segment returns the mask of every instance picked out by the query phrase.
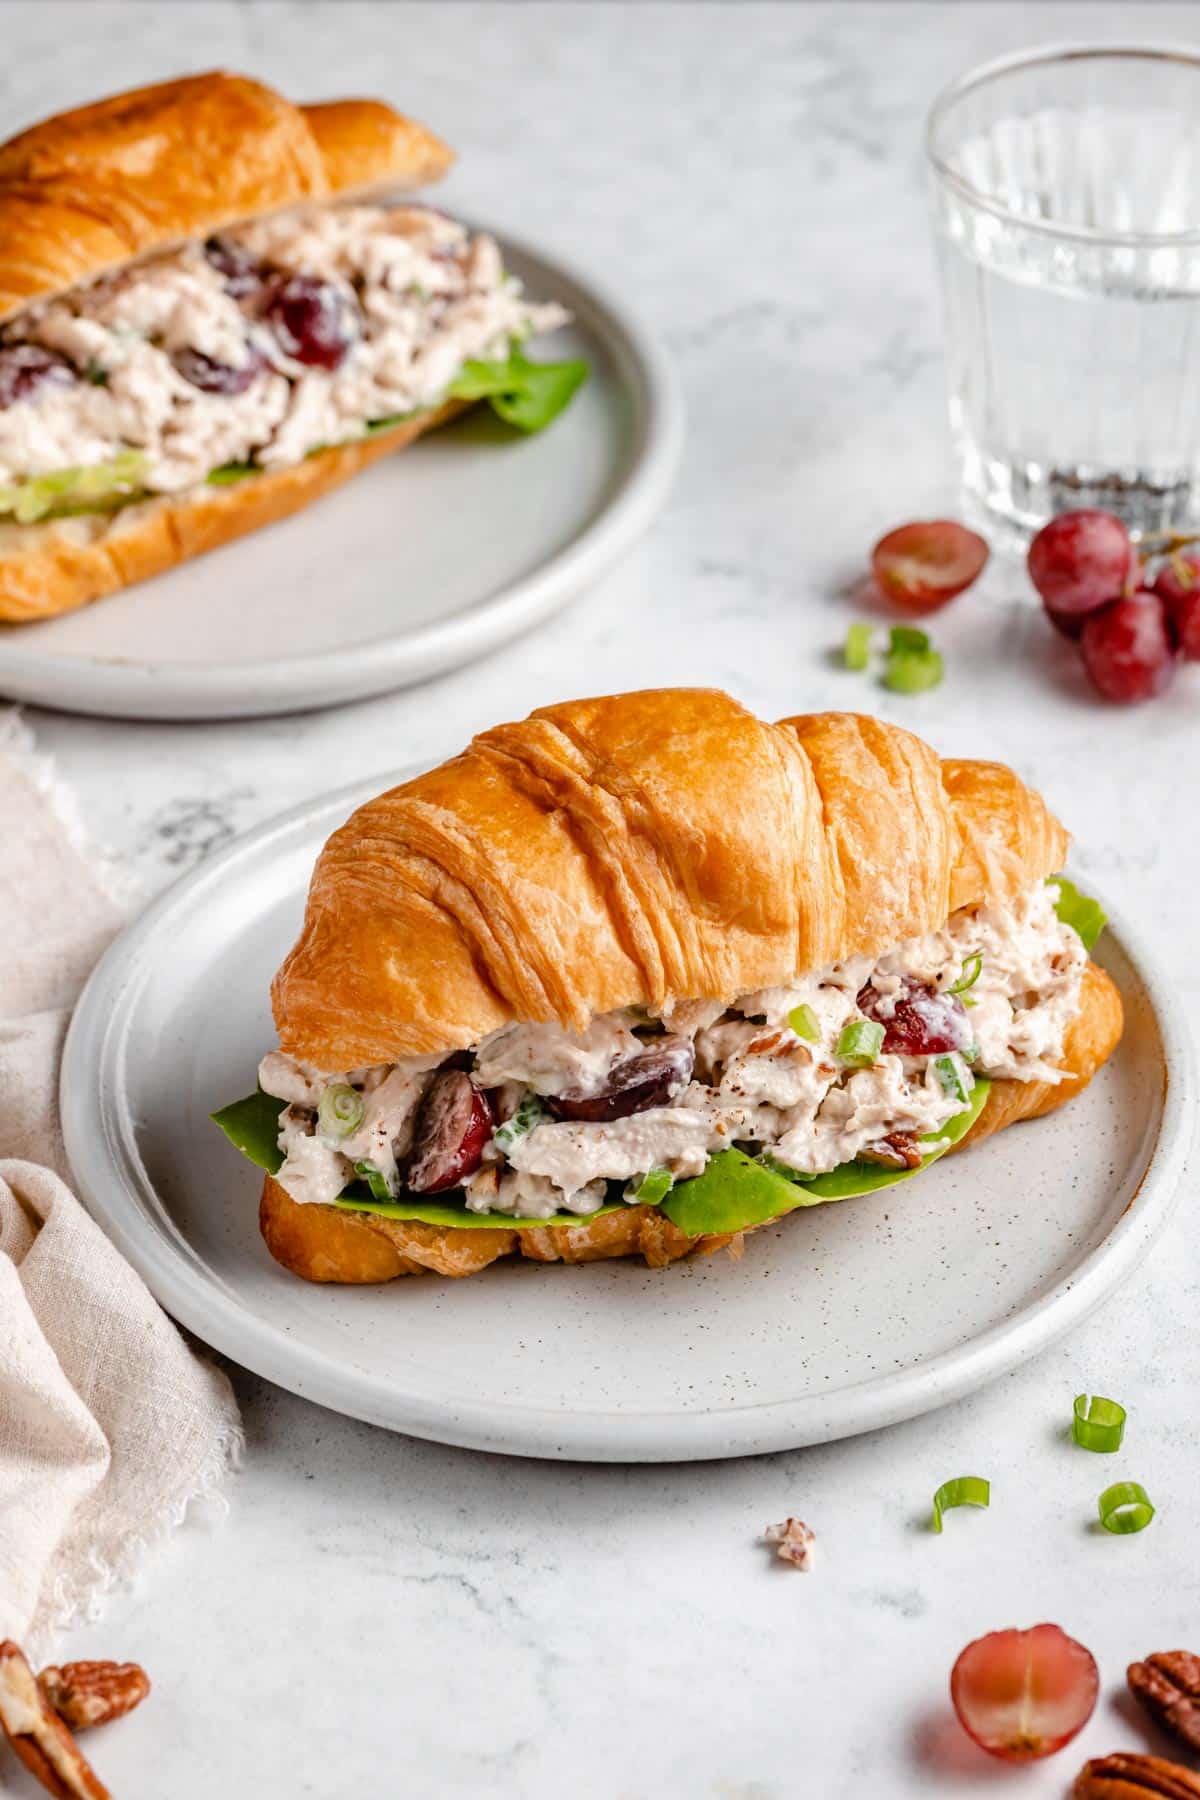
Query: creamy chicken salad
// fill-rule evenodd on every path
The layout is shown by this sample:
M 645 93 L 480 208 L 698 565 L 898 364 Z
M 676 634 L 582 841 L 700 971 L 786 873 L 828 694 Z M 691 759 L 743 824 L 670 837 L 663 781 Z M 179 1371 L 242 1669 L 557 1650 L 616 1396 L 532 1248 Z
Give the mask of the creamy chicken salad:
M 260 1089 L 286 1104 L 279 1120 L 280 1184 L 298 1202 L 331 1202 L 355 1179 L 367 1179 L 376 1198 L 461 1190 L 467 1211 L 530 1219 L 591 1214 L 607 1203 L 661 1198 L 673 1183 L 701 1175 L 711 1155 L 734 1146 L 766 1157 L 774 1168 L 812 1177 L 858 1159 L 895 1169 L 913 1169 L 942 1142 L 937 1135 L 969 1107 L 977 1077 L 1058 1083 L 1066 1026 L 1078 1012 L 1087 951 L 1075 929 L 1056 914 L 1057 887 L 1043 883 L 1010 905 L 965 908 L 939 929 L 875 958 L 864 955 L 732 1002 L 693 1000 L 653 1014 L 634 1007 L 598 1017 L 580 1034 L 547 1023 L 506 1025 L 469 1052 L 328 1074 L 276 1051 L 262 1059 Z
M 505 360 L 516 343 L 566 322 L 562 307 L 530 303 L 516 278 L 505 272 L 497 243 L 422 205 L 312 207 L 264 219 L 149 259 L 24 311 L 0 330 L 0 484 L 29 483 L 67 471 L 109 471 L 114 488 L 172 494 L 210 479 L 215 471 L 287 467 L 316 449 L 361 437 L 370 425 L 437 406 L 466 362 Z M 96 479 L 90 493 L 102 498 L 104 481 Z

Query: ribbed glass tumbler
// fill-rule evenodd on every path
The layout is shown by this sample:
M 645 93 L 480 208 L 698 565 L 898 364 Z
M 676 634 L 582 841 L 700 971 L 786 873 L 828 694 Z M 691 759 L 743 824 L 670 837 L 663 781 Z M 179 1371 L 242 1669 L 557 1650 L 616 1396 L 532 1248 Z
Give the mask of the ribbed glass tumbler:
M 1183 49 L 1067 46 L 997 61 L 964 77 L 942 94 L 930 114 L 926 139 L 935 234 L 944 296 L 951 427 L 969 498 L 986 513 L 1027 533 L 1061 510 L 1095 505 L 1118 513 L 1135 532 L 1200 525 L 1200 56 Z

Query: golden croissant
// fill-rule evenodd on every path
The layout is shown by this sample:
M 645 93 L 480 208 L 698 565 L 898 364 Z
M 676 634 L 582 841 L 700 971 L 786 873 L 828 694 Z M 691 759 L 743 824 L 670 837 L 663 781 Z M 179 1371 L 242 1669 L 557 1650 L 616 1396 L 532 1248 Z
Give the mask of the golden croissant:
M 0 145 L 0 621 L 34 621 L 77 608 L 294 513 L 484 396 L 523 430 L 536 430 L 566 404 L 585 371 L 577 361 L 535 378 L 521 347 L 529 336 L 564 322 L 561 308 L 530 303 L 489 235 L 471 233 L 436 209 L 393 202 L 445 174 L 454 155 L 433 133 L 378 100 L 347 100 L 300 106 L 248 77 L 215 71 L 135 90 L 50 118 Z
M 365 804 L 328 841 L 314 869 L 302 931 L 272 985 L 279 1048 L 262 1059 L 259 1093 L 215 1116 L 235 1143 L 268 1170 L 259 1222 L 273 1256 L 311 1281 L 372 1282 L 412 1273 L 472 1274 L 504 1255 L 572 1262 L 638 1253 L 656 1267 L 695 1251 L 739 1250 L 745 1233 L 792 1211 L 904 1181 L 947 1152 L 1052 1109 L 1080 1090 L 1114 1049 L 1123 1025 L 1120 995 L 1088 953 L 1104 915 L 1060 876 L 1067 836 L 1039 796 L 1001 764 L 943 759 L 913 734 L 869 716 L 818 713 L 767 725 L 719 690 L 665 690 L 562 703 L 482 734 L 461 755 Z

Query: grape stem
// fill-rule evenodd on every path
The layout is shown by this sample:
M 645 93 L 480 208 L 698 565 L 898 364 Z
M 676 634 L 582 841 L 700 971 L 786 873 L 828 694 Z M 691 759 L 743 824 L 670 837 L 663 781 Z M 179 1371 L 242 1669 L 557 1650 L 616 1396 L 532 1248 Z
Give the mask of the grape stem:
M 1165 531 L 1158 533 L 1149 533 L 1137 539 L 1138 551 L 1147 551 L 1151 554 L 1171 556 L 1186 548 L 1200 543 L 1200 534 Z
M 1181 552 L 1200 543 L 1200 534 L 1166 531 L 1157 533 L 1149 533 L 1136 540 L 1138 555 L 1133 562 L 1124 595 L 1129 598 L 1139 585 L 1141 560 L 1143 556 L 1160 557 L 1169 562 L 1181 587 L 1187 589 L 1195 584 L 1195 573 Z

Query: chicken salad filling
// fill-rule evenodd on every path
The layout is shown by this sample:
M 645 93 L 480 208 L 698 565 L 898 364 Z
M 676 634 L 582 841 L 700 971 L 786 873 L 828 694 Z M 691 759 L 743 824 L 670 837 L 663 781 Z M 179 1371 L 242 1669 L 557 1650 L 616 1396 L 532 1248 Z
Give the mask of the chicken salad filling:
M 176 493 L 203 482 L 296 464 L 317 449 L 354 440 L 375 427 L 439 406 L 466 369 L 512 365 L 515 346 L 568 320 L 560 305 L 532 303 L 503 264 L 496 241 L 422 205 L 308 207 L 250 223 L 158 255 L 24 310 L 0 329 L 0 507 L 27 522 L 54 510 L 94 508 L 137 494 Z M 581 364 L 535 365 L 518 358 L 512 381 L 524 370 L 582 370 Z
M 989 1079 L 1058 1082 L 1066 1028 L 1078 1012 L 1088 950 L 1055 883 L 1040 885 L 1010 905 L 965 908 L 936 930 L 876 957 L 861 956 L 732 1001 L 688 1001 L 654 1012 L 632 1007 L 598 1017 L 578 1034 L 549 1023 L 513 1023 L 453 1057 L 415 1058 L 332 1075 L 274 1050 L 260 1064 L 259 1087 L 277 1109 L 276 1179 L 298 1203 L 331 1203 L 353 1185 L 382 1204 L 400 1197 L 454 1197 L 464 1216 L 522 1220 L 589 1216 L 612 1204 L 658 1203 L 678 1184 L 692 1183 L 731 1149 L 794 1182 L 820 1182 L 848 1164 L 907 1174 L 960 1136 Z

